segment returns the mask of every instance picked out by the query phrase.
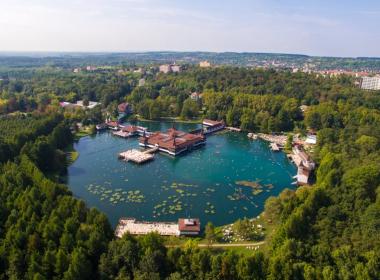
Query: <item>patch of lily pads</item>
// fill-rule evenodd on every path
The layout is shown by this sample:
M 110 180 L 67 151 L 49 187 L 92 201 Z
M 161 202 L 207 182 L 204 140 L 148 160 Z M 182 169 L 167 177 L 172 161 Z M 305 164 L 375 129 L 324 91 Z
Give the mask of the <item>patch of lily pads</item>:
M 142 203 L 145 201 L 145 197 L 141 192 L 140 190 L 132 190 L 126 191 L 120 188 L 116 189 L 113 189 L 99 185 L 98 185 L 91 184 L 87 186 L 87 190 L 92 194 L 98 196 L 101 201 L 109 202 L 110 204 L 115 205 L 121 203 Z
M 216 214 L 216 210 L 214 205 L 212 203 L 208 202 L 207 201 L 206 206 L 205 211 L 204 209 L 205 214 L 213 215 Z
M 198 195 L 196 192 L 192 192 L 191 189 L 199 187 L 197 185 L 173 182 L 171 185 L 162 185 L 161 190 L 165 192 L 172 193 L 166 199 L 162 201 L 158 204 L 153 207 L 153 216 L 158 217 L 166 215 L 173 215 L 177 213 L 182 212 L 187 205 L 188 204 L 183 202 L 190 197 L 195 197 Z
M 274 186 L 271 184 L 267 184 L 263 185 L 259 184 L 259 181 L 236 181 L 235 184 L 238 185 L 252 188 L 252 195 L 256 196 L 260 194 L 264 191 L 264 187 L 266 188 L 265 192 L 270 192 L 270 191 Z

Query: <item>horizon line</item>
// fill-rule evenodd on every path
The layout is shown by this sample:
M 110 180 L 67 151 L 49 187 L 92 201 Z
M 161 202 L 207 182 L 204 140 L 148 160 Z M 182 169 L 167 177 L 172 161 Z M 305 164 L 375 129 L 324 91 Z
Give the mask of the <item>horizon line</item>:
M 0 54 L 99 54 L 126 54 L 149 53 L 198 53 L 221 54 L 226 54 L 230 53 L 235 54 L 258 54 L 281 55 L 292 55 L 296 56 L 317 57 L 333 58 L 346 59 L 348 58 L 355 59 L 365 58 L 370 59 L 380 59 L 380 56 L 344 56 L 322 55 L 315 55 L 300 53 L 273 52 L 251 51 L 218 51 L 194 50 L 190 51 L 186 50 L 144 50 L 140 51 L 136 50 L 118 51 L 82 51 L 84 50 L 76 51 L 61 51 L 53 50 L 55 51 L 39 50 L 18 50 L 14 51 L 8 50 L 0 50 Z M 22 55 L 15 55 L 20 56 Z

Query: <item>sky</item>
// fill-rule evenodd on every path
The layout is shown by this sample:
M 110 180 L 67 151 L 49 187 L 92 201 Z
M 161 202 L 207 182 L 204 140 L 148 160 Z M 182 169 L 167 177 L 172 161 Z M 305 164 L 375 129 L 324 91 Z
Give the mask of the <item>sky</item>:
M 84 52 L 161 51 L 216 51 L 293 53 L 312 55 L 335 56 L 368 56 L 380 57 L 380 0 L 374 0 L 186 0 L 0 0 L 0 51 L 39 51 Z

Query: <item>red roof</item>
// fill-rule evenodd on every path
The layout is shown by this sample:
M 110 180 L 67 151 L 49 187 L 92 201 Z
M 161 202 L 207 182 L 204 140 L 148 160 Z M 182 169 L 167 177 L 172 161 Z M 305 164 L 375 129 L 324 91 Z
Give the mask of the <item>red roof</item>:
M 147 138 L 147 142 L 151 145 L 157 145 L 163 148 L 173 150 L 177 148 L 183 148 L 194 144 L 201 141 L 204 141 L 204 136 L 199 134 L 193 134 L 180 131 L 173 128 L 169 128 L 166 133 L 160 132 L 156 132 L 148 137 Z M 145 141 L 144 136 L 139 141 Z
M 105 124 L 112 127 L 117 127 L 118 126 L 118 122 L 112 121 L 110 121 Z
M 178 220 L 179 228 L 180 231 L 191 232 L 200 232 L 200 220 L 198 219 L 183 219 L 183 218 Z
M 136 126 L 132 126 L 130 125 L 128 126 L 127 126 L 123 128 L 122 129 L 123 132 L 127 132 L 132 133 L 136 132 L 138 129 Z
M 126 112 L 128 110 L 129 104 L 125 102 L 123 103 L 122 103 L 118 105 L 118 111 L 121 112 Z

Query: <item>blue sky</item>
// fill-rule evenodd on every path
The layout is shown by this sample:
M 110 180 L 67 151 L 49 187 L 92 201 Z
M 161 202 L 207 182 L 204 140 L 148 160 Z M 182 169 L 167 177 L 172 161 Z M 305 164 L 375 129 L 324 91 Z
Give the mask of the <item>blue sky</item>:
M 189 51 L 237 51 L 291 53 L 299 53 L 313 55 L 346 56 L 380 56 L 380 1 L 376 0 L 302 0 L 218 0 L 68 0 L 0 0 L 0 51 L 139 51 L 162 50 Z

